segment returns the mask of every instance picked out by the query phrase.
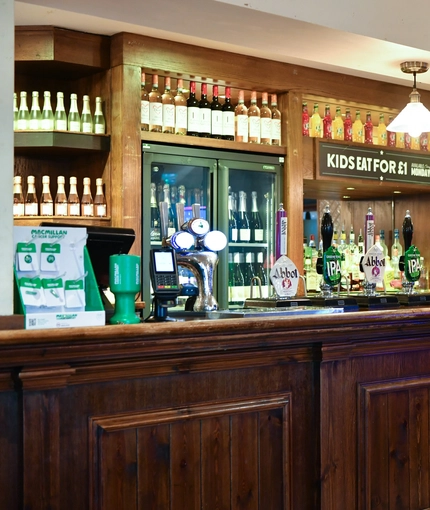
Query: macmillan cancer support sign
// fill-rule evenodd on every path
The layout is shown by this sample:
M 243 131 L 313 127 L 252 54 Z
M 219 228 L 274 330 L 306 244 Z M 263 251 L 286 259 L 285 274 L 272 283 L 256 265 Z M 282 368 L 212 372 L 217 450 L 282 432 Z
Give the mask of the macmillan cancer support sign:
M 365 179 L 383 181 L 430 185 L 430 155 L 410 153 L 401 153 L 392 151 L 387 148 L 362 147 L 320 142 L 319 147 L 319 169 L 320 175 L 329 176 Z

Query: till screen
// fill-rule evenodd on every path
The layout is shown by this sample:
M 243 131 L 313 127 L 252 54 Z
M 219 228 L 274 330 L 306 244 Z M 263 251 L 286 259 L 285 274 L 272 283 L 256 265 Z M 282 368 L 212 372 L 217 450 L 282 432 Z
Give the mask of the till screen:
M 169 272 L 173 273 L 175 271 L 174 266 L 172 253 L 168 251 L 164 252 L 154 252 L 155 268 L 155 272 Z

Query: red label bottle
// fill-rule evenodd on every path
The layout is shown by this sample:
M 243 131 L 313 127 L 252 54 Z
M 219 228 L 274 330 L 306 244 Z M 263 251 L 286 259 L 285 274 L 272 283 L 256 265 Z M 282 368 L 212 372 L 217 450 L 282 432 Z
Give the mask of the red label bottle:
M 412 141 L 411 137 L 409 133 L 405 133 L 404 138 L 404 148 L 409 149 L 411 149 L 411 141 Z
M 387 128 L 387 146 L 391 147 L 395 147 L 396 145 L 396 133 L 388 130 Z M 389 119 L 388 126 L 390 125 L 393 119 L 394 118 L 390 116 Z
M 420 150 L 424 151 L 428 151 L 428 133 L 424 132 L 420 135 Z
M 309 135 L 309 116 L 306 102 L 303 102 L 302 107 L 302 135 L 308 137 Z
M 325 114 L 323 120 L 323 137 L 327 139 L 332 139 L 332 120 L 330 110 L 330 106 L 326 104 L 325 109 Z
M 352 141 L 352 121 L 350 112 L 349 108 L 346 108 L 345 112 L 344 127 L 344 140 L 347 141 Z
M 366 121 L 364 127 L 365 139 L 365 143 L 368 144 L 373 144 L 373 124 L 371 118 L 371 113 L 367 111 L 366 117 Z

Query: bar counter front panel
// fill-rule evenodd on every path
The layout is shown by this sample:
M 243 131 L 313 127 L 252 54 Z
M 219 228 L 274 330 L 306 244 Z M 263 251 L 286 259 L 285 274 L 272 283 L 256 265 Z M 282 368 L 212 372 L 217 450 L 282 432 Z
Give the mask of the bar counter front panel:
M 42 510 L 225 509 L 299 510 L 390 509 L 425 509 L 430 507 L 429 430 L 430 343 L 429 310 L 419 308 L 292 318 L 218 320 L 38 331 L 0 330 L 0 509 Z

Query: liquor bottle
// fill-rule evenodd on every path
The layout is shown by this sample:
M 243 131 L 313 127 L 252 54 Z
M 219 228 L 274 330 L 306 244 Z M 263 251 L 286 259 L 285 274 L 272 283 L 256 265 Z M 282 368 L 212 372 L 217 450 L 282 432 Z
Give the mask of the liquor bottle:
M 17 95 L 15 92 L 13 95 L 14 98 L 13 103 L 14 121 L 14 131 L 18 130 L 17 129 L 18 115 L 18 102 Z
M 271 144 L 277 146 L 281 145 L 281 113 L 277 106 L 277 95 L 272 93 L 271 98 L 271 107 L 272 117 L 271 128 L 272 132 L 271 135 L 272 141 L 271 139 Z
M 27 103 L 27 92 L 23 91 L 20 94 L 20 104 L 18 112 L 17 125 L 17 130 L 29 130 L 29 117 L 30 117 L 28 108 Z
M 149 97 L 148 93 L 146 89 L 146 76 L 144 71 L 141 71 L 141 131 L 149 131 Z
M 362 233 L 362 229 L 360 227 L 360 229 L 357 242 L 358 251 L 360 256 L 364 256 L 365 252 L 365 247 L 364 238 Z
M 251 238 L 251 233 L 249 221 L 246 204 L 246 193 L 243 191 L 239 191 L 239 204 L 237 220 L 238 238 L 239 242 L 249 242 Z
M 384 255 L 384 257 L 387 257 L 388 255 L 388 247 L 386 246 L 385 239 L 385 231 L 382 229 L 381 229 L 379 234 L 379 238 L 380 246 L 383 251 Z
M 54 203 L 54 212 L 55 216 L 67 216 L 68 212 L 68 204 L 67 197 L 65 191 L 65 176 L 57 176 L 57 191 Z
M 251 231 L 251 242 L 264 242 L 264 234 L 263 225 L 260 214 L 258 210 L 257 201 L 257 191 L 252 191 L 251 195 L 252 199 L 252 203 L 251 214 L 249 220 L 249 224 Z
M 13 181 L 13 216 L 16 217 L 24 216 L 25 212 L 24 209 L 24 198 L 22 188 L 22 180 L 21 176 L 14 176 Z
M 167 133 L 174 134 L 175 130 L 175 106 L 174 97 L 171 92 L 171 77 L 165 77 L 165 89 L 162 95 L 162 119 L 163 133 Z
M 371 112 L 368 111 L 366 114 L 366 121 L 364 125 L 364 143 L 369 144 L 373 144 L 373 125 L 371 117 Z
M 42 112 L 41 123 L 41 129 L 43 130 L 54 131 L 54 116 L 51 104 L 51 93 L 48 91 L 44 91 L 44 104 Z
M 40 200 L 40 214 L 43 216 L 53 216 L 53 201 L 52 196 L 50 190 L 50 177 L 45 174 L 42 178 L 42 192 Z
M 152 80 L 152 89 L 148 95 L 149 105 L 149 131 L 154 132 L 162 132 L 162 125 L 163 121 L 162 116 L 162 100 L 161 95 L 158 89 L 158 75 L 153 73 Z
M 202 82 L 201 89 L 201 98 L 199 102 L 200 125 L 199 130 L 199 137 L 211 138 L 211 106 L 208 100 L 207 95 L 207 84 Z
M 321 117 L 319 113 L 319 107 L 318 103 L 314 103 L 313 112 L 313 113 L 310 120 L 310 125 L 309 132 L 311 137 L 321 138 L 323 135 L 323 130 L 322 121 Z
M 378 145 L 386 146 L 387 144 L 387 130 L 386 128 L 384 115 L 382 112 L 379 116 L 379 122 L 377 130 L 378 134 Z
M 365 217 L 364 242 L 364 248 L 366 254 L 370 248 L 374 245 L 375 239 L 375 225 L 373 212 L 371 207 L 369 207 L 367 213 Z
M 68 216 L 80 216 L 80 202 L 79 197 L 77 191 L 77 178 L 72 176 L 69 180 L 70 186 L 69 194 L 68 199 Z
M 93 131 L 93 121 L 91 112 L 90 107 L 90 103 L 89 96 L 84 94 L 83 99 L 83 105 L 81 119 L 81 132 L 86 133 L 92 133 Z
M 222 106 L 218 99 L 218 85 L 214 85 L 213 87 L 211 107 L 211 137 L 217 139 L 222 139 Z
M 388 130 L 388 127 L 387 129 L 387 146 L 391 147 L 395 147 L 396 145 L 396 133 Z M 389 116 L 388 126 L 390 125 L 393 120 L 393 116 Z
M 200 124 L 200 115 L 199 102 L 196 97 L 196 82 L 191 80 L 190 85 L 190 93 L 189 97 L 187 101 L 187 134 L 190 136 L 199 136 Z
M 238 103 L 235 109 L 235 141 L 248 143 L 248 109 L 244 102 L 244 91 L 240 89 L 238 96 Z
M 248 142 L 260 144 L 260 130 L 261 132 L 260 124 L 261 126 L 260 110 L 257 104 L 257 92 L 252 90 L 251 95 L 251 102 L 250 106 L 248 110 Z
M 423 132 L 420 136 L 420 150 L 423 151 L 428 151 L 428 134 L 427 132 Z
M 338 233 L 336 228 L 335 227 L 333 231 L 332 242 L 332 246 L 337 249 L 339 245 Z
M 25 199 L 24 210 L 25 216 L 37 216 L 39 211 L 39 206 L 35 188 L 35 177 L 30 174 L 27 178 L 27 191 Z
M 332 129 L 332 120 L 330 110 L 330 105 L 325 105 L 325 112 L 323 120 L 323 137 L 326 139 L 331 139 L 333 138 Z
M 32 103 L 30 112 L 29 123 L 29 130 L 37 130 L 41 129 L 41 120 L 42 116 L 39 104 L 39 95 L 38 91 L 32 91 Z
M 83 180 L 83 192 L 81 202 L 81 215 L 87 217 L 94 217 L 94 204 L 91 192 L 91 181 L 89 177 L 85 177 Z
M 396 132 L 395 135 L 395 147 L 400 148 L 405 148 L 405 133 Z
M 175 217 L 174 212 L 171 205 L 170 194 L 170 184 L 166 182 L 163 186 L 163 193 L 164 199 L 162 200 L 168 204 L 168 229 L 167 233 L 168 237 L 169 237 L 174 234 L 176 230 L 175 225 Z
M 272 137 L 271 138 L 272 131 L 271 127 L 272 119 L 272 112 L 268 106 L 268 93 L 263 91 L 262 96 L 262 105 L 260 109 L 260 143 L 266 145 L 271 145 Z
M 234 108 L 231 102 L 231 88 L 226 86 L 225 91 L 225 100 L 222 111 L 223 139 L 226 140 L 233 141 L 235 133 L 235 117 Z
M 361 114 L 360 110 L 356 110 L 356 116 L 352 126 L 352 141 L 358 143 L 364 143 L 364 133 L 363 124 L 361 120 Z
M 238 240 L 238 230 L 236 218 L 234 210 L 233 197 L 233 195 L 229 194 L 228 197 L 228 215 L 229 221 L 228 225 L 229 231 L 229 241 L 232 242 L 237 242 Z
M 404 133 L 404 148 L 409 149 L 411 149 L 411 145 L 412 139 L 409 133 Z
M 151 183 L 150 192 L 151 190 L 150 205 L 151 216 L 150 221 L 150 238 L 151 242 L 154 241 L 161 241 L 161 232 L 160 215 L 156 197 L 156 187 L 155 183 Z
M 233 304 L 238 304 L 243 305 L 244 299 L 244 277 L 241 268 L 241 258 L 239 252 L 229 253 L 229 302 Z
M 332 133 L 333 139 L 338 140 L 344 140 L 344 124 L 341 113 L 341 108 L 337 106 L 335 117 L 333 121 L 332 128 Z
M 178 191 L 177 186 L 171 186 L 170 189 L 170 200 L 171 208 L 173 213 L 174 221 L 174 225 L 177 230 L 179 230 L 181 226 L 177 224 L 177 218 L 176 209 L 177 197 Z
M 345 226 L 343 225 L 342 227 L 339 246 L 338 245 L 338 250 L 341 256 L 341 269 L 344 274 L 346 272 L 347 256 L 346 251 L 348 250 L 348 246 L 346 242 L 346 237 Z
M 187 135 L 187 100 L 183 93 L 183 79 L 178 79 L 177 84 L 177 92 L 174 98 L 175 110 L 175 134 L 180 135 Z
M 352 141 L 353 137 L 352 136 L 352 120 L 349 107 L 345 109 L 344 130 L 344 140 L 347 141 Z
M 180 185 L 179 187 L 178 185 L 178 202 L 185 205 L 186 204 L 186 200 L 185 196 L 186 192 L 185 187 L 184 185 Z
M 54 129 L 58 131 L 67 131 L 67 116 L 65 111 L 64 102 L 64 96 L 63 92 L 57 92 L 57 101 L 55 113 L 54 118 Z
M 398 279 L 401 275 L 399 267 L 399 260 L 403 253 L 403 249 L 399 237 L 399 230 L 394 228 L 394 239 L 393 244 L 391 248 L 391 262 L 393 269 L 395 279 Z
M 103 190 L 103 183 L 102 178 L 96 178 L 96 193 L 94 199 L 94 212 L 96 217 L 107 217 L 107 204 L 105 196 Z
M 95 100 L 95 105 L 94 124 L 94 133 L 97 134 L 105 134 L 106 130 L 106 125 L 102 107 L 102 98 L 98 96 Z
M 68 130 L 72 132 L 80 132 L 81 127 L 80 116 L 78 111 L 77 100 L 77 94 L 73 93 L 71 95 L 71 100 L 68 118 Z
M 307 102 L 303 102 L 302 105 L 302 135 L 307 137 L 310 136 L 310 120 L 308 111 Z
M 267 286 L 268 284 L 268 278 L 267 273 L 264 267 L 264 253 L 262 252 L 258 252 L 257 255 L 257 260 L 255 264 L 255 275 L 259 277 L 261 281 L 262 286 Z
M 359 273 L 359 263 L 360 261 L 358 257 L 358 248 L 355 242 L 355 235 L 352 224 L 350 230 L 348 253 L 349 258 L 348 263 L 348 270 L 350 277 L 351 286 L 353 287 L 360 284 L 359 283 L 360 278 Z

